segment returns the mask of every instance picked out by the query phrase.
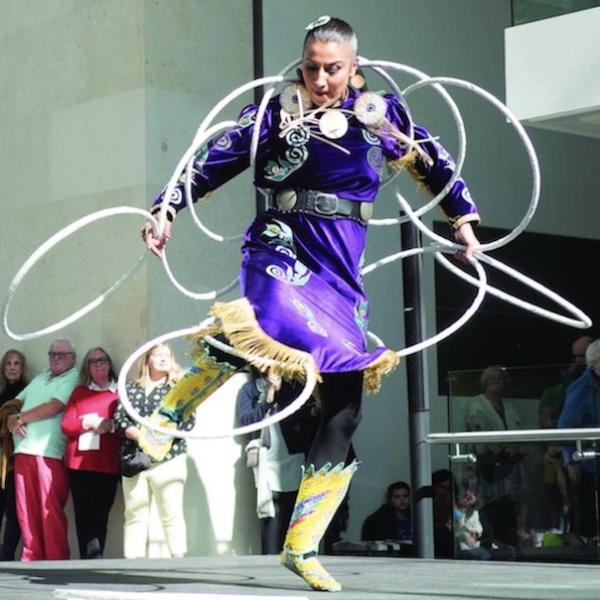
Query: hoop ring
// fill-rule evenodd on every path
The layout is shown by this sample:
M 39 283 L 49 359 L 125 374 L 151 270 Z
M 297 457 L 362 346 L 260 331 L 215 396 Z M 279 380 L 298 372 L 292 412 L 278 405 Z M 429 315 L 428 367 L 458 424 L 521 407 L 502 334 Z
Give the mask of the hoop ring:
M 158 223 L 149 211 L 134 207 L 123 206 L 99 210 L 80 218 L 56 233 L 34 251 L 25 261 L 12 280 L 5 300 L 3 314 L 3 326 L 8 336 L 16 340 L 23 341 L 38 338 L 61 329 L 75 322 L 101 304 L 118 290 L 137 270 L 141 265 L 147 254 L 146 250 L 141 254 L 132 267 L 104 292 L 90 302 L 67 317 L 55 323 L 38 330 L 26 333 L 17 333 L 11 330 L 8 323 L 8 315 L 12 301 L 19 286 L 25 277 L 46 253 L 62 241 L 80 229 L 96 221 L 117 215 L 126 214 L 132 214 L 141 215 L 158 227 Z

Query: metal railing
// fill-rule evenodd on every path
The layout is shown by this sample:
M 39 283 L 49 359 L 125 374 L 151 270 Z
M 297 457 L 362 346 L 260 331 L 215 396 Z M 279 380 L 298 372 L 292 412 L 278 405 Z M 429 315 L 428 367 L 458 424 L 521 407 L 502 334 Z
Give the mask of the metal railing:
M 454 452 L 450 457 L 453 462 L 476 462 L 476 456 L 472 453 L 461 453 L 460 444 L 478 444 L 508 442 L 518 443 L 527 442 L 558 442 L 575 441 L 576 449 L 572 458 L 577 461 L 588 460 L 600 457 L 600 453 L 582 448 L 582 442 L 600 440 L 600 428 L 565 429 L 512 430 L 444 433 L 431 433 L 426 438 L 426 442 L 430 444 L 443 444 L 455 446 Z

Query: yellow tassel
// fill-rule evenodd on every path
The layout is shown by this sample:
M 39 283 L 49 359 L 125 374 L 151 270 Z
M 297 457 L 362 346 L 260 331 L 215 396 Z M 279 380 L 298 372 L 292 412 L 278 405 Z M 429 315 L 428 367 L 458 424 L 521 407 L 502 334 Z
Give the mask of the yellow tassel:
M 413 165 L 417 157 L 417 153 L 414 149 L 403 156 L 397 159 L 388 161 L 388 167 L 392 170 L 398 172 L 402 171 L 405 169 L 409 168 L 410 165 Z
M 258 369 L 263 372 L 272 368 L 283 377 L 291 380 L 304 381 L 306 369 L 311 369 L 318 381 L 321 380 L 317 367 L 312 357 L 309 353 L 290 347 L 275 340 L 266 334 L 259 325 L 252 307 L 245 297 L 234 301 L 226 303 L 215 303 L 209 313 L 217 319 L 217 323 L 197 333 L 192 337 L 199 339 L 206 335 L 224 334 L 233 347 L 249 356 L 249 362 Z M 270 361 L 278 361 L 277 365 L 273 368 Z
M 379 392 L 381 387 L 381 380 L 383 376 L 393 372 L 399 363 L 399 359 L 395 352 L 391 350 L 387 350 L 382 354 L 372 363 L 365 369 L 364 376 L 364 382 L 363 386 L 366 392 L 370 394 L 374 394 Z

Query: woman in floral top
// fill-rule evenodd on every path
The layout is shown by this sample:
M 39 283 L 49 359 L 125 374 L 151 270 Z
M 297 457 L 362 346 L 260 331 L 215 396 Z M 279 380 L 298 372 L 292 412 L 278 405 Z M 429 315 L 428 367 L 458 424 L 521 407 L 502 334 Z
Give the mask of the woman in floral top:
M 123 477 L 122 482 L 125 506 L 124 543 L 124 554 L 126 558 L 137 558 L 147 556 L 148 533 L 152 499 L 156 502 L 170 556 L 182 557 L 187 550 L 186 530 L 183 512 L 183 493 L 187 474 L 186 453 L 187 447 L 184 439 L 176 439 L 164 460 L 160 462 L 153 462 L 149 468 L 131 477 Z M 144 357 L 137 380 L 128 383 L 127 388 L 128 397 L 136 411 L 144 417 L 149 417 L 160 402 L 178 379 L 180 371 L 169 346 L 160 344 L 150 349 Z M 125 411 L 120 404 L 115 415 L 115 426 L 124 432 L 124 452 L 129 446 L 136 445 L 141 427 Z M 191 430 L 196 421 L 192 416 L 178 425 L 180 429 Z

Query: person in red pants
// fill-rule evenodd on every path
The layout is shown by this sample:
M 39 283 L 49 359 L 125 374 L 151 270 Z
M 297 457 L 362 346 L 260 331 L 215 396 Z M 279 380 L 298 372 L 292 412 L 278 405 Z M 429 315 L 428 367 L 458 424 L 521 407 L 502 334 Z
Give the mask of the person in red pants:
M 37 376 L 16 397 L 24 402 L 20 412 L 7 418 L 8 429 L 12 433 L 15 448 L 14 471 L 17 514 L 22 533 L 23 549 L 21 560 L 26 561 L 50 559 L 55 560 L 68 559 L 70 554 L 67 537 L 67 522 L 64 510 L 68 497 L 68 481 L 63 459 L 66 439 L 61 429 L 62 413 L 78 380 L 78 374 L 75 368 L 76 356 L 74 348 L 67 339 L 59 339 L 52 343 L 49 350 L 49 369 Z

